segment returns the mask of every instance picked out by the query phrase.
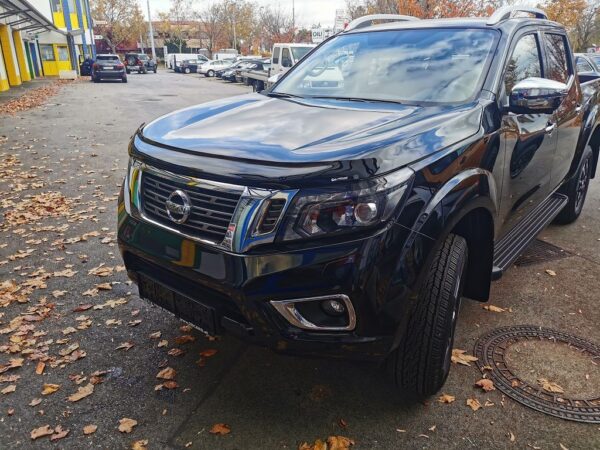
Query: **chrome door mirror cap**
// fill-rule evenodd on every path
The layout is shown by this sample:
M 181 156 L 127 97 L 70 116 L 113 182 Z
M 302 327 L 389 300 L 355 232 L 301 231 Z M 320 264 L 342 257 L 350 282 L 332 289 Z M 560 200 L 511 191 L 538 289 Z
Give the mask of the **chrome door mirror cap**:
M 510 94 L 509 103 L 509 111 L 518 114 L 551 114 L 559 107 L 568 92 L 568 85 L 564 83 L 548 79 L 535 77 L 531 77 L 518 82 L 513 88 Z

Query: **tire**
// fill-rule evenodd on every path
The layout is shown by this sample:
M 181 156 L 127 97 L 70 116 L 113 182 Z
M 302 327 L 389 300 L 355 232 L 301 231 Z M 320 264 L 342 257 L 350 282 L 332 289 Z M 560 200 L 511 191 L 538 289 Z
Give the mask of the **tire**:
M 213 70 L 209 70 L 207 73 L 207 76 L 210 77 L 214 77 L 215 74 Z
M 92 76 L 92 81 L 95 83 L 97 83 L 101 80 L 96 76 Z
M 556 217 L 555 222 L 559 224 L 569 224 L 575 222 L 581 214 L 586 198 L 589 186 L 593 164 L 593 154 L 591 148 L 587 147 L 581 159 L 577 172 L 559 191 L 566 195 L 570 199 L 566 205 Z
M 127 83 L 128 82 L 127 77 L 123 77 L 122 80 L 123 83 Z
M 128 68 L 126 71 L 127 74 L 130 74 L 131 72 Z
M 188 67 L 187 66 L 184 70 L 185 74 L 190 74 L 191 72 L 190 68 Z
M 454 336 L 468 259 L 468 249 L 466 240 L 460 236 L 450 233 L 436 253 L 430 266 L 417 302 L 408 314 L 407 322 L 399 341 L 398 347 L 391 353 L 386 362 L 388 374 L 400 392 L 408 398 L 419 400 L 435 394 L 443 385 L 449 373 Z
M 157 68 L 155 67 L 153 71 L 156 75 L 157 72 Z

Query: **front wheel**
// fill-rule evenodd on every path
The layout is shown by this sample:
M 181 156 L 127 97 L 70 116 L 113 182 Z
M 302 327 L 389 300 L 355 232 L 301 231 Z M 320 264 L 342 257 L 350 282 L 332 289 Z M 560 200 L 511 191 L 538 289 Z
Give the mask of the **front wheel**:
M 466 239 L 455 234 L 450 234 L 436 253 L 432 261 L 415 305 L 409 313 L 408 318 L 397 347 L 388 358 L 386 365 L 390 376 L 400 392 L 408 397 L 420 399 L 433 395 L 442 387 L 449 373 L 454 336 L 459 310 L 463 284 L 468 258 L 468 249 Z
M 123 83 L 127 83 L 127 78 L 125 75 L 123 78 L 122 76 L 122 81 Z
M 157 68 L 155 67 L 153 71 L 156 75 L 157 72 Z
M 207 76 L 210 77 L 214 77 L 215 74 L 213 70 L 209 70 L 207 73 Z
M 592 172 L 593 154 L 589 146 L 585 151 L 580 162 L 578 170 L 575 176 L 561 189 L 561 193 L 565 194 L 569 199 L 566 205 L 556 217 L 555 222 L 561 224 L 570 224 L 577 220 L 583 209 L 587 193 Z
M 189 74 L 191 73 L 191 69 L 187 67 L 186 67 L 184 71 L 186 73 L 184 74 Z

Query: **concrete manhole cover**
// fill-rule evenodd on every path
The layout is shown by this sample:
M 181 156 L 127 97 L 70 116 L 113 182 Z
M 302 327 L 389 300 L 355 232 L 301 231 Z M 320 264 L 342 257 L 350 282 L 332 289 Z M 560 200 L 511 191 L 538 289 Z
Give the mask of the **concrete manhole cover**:
M 591 423 L 600 423 L 600 346 L 573 335 L 559 331 L 533 326 L 519 326 L 498 328 L 477 340 L 474 351 L 479 369 L 492 379 L 496 388 L 513 399 L 533 409 L 568 420 Z

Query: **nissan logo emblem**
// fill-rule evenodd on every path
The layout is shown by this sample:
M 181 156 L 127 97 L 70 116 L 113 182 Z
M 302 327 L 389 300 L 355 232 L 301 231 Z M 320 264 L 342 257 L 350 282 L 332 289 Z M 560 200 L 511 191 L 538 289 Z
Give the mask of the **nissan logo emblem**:
M 174 222 L 180 224 L 184 223 L 188 218 L 190 214 L 192 205 L 189 197 L 183 190 L 176 190 L 170 194 L 165 203 L 165 206 L 168 217 Z

